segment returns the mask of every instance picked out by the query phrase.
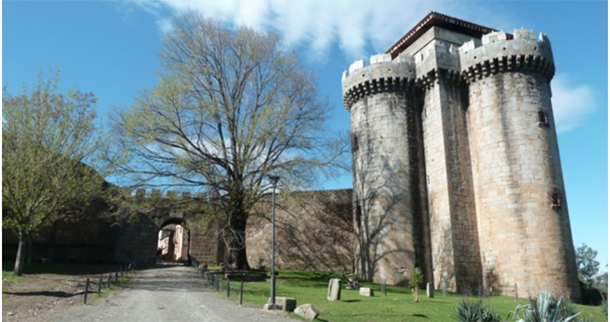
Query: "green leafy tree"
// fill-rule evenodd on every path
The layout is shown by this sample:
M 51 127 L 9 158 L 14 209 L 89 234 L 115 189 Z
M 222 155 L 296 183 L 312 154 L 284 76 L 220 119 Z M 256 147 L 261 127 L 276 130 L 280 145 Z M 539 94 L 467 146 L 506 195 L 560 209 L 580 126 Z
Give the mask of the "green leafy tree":
M 129 155 L 120 169 L 132 179 L 126 184 L 130 186 L 159 187 L 194 190 L 203 193 L 219 207 L 223 220 L 221 226 L 226 247 L 225 263 L 240 269 L 250 268 L 246 256 L 245 230 L 248 217 L 253 206 L 262 195 L 272 190 L 266 176 L 272 174 L 280 176 L 281 189 L 303 188 L 311 186 L 319 179 L 335 174 L 344 152 L 348 151 L 349 139 L 331 133 L 327 124 L 329 107 L 327 101 L 320 99 L 315 80 L 311 74 L 300 66 L 296 53 L 287 49 L 278 36 L 272 33 L 265 34 L 243 26 L 230 31 L 219 21 L 206 19 L 192 11 L 176 19 L 172 31 L 167 34 L 160 57 L 164 66 L 164 72 L 159 74 L 159 84 L 151 91 L 143 90 L 130 109 L 118 111 L 113 118 L 116 147 Z
M 593 281 L 599 270 L 599 262 L 595 260 L 597 255 L 597 251 L 589 247 L 583 243 L 580 247 L 576 248 L 576 258 L 579 276 L 579 278 L 584 284 L 590 285 Z
M 10 228 L 20 238 L 14 270 L 15 275 L 22 275 L 26 242 L 42 228 L 50 224 L 60 215 L 68 214 L 77 215 L 84 210 L 93 197 L 102 195 L 103 177 L 91 166 L 100 160 L 95 157 L 102 142 L 95 135 L 96 128 L 94 122 L 96 115 L 94 109 L 97 100 L 93 94 L 71 90 L 64 94 L 56 93 L 59 72 L 55 72 L 53 76 L 47 79 L 40 73 L 35 88 L 30 92 L 26 86 L 21 93 L 14 95 L 3 88 L 2 107 L 3 120 L 2 135 L 2 184 L 3 228 Z

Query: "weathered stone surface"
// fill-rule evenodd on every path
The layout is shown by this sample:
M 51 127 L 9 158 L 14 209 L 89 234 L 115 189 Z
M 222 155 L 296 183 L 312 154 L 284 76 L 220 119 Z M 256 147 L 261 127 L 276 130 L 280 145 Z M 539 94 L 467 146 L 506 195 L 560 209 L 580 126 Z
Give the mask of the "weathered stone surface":
M 332 301 L 337 301 L 341 299 L 341 279 L 330 279 L 329 282 L 327 296 L 327 300 Z
M 374 290 L 371 288 L 361 287 L 359 290 L 359 294 L 362 296 L 367 296 L 371 297 L 374 296 Z
M 283 309 L 281 305 L 277 304 L 267 303 L 263 305 L 263 310 L 281 310 Z
M 319 311 L 315 309 L 313 305 L 311 304 L 303 304 L 295 309 L 293 313 L 297 314 L 302 317 L 311 320 L 313 320 L 317 318 L 319 314 Z
M 280 306 L 282 310 L 287 311 L 294 311 L 296 307 L 297 302 L 295 298 L 281 297 L 276 297 L 276 304 Z
M 532 30 L 516 30 L 514 36 L 488 28 L 482 33 L 469 23 L 436 13 L 432 13 L 419 24 L 384 55 L 374 57 L 368 67 L 361 61 L 342 76 L 344 104 L 351 114 L 354 187 L 354 223 L 358 237 L 356 271 L 358 276 L 392 284 L 405 283 L 404 272 L 410 272 L 416 264 L 421 268 L 427 283 L 446 284 L 450 290 L 461 292 L 468 289 L 512 295 L 516 284 L 532 292 L 549 291 L 578 300 L 580 296 L 558 147 L 551 101 L 550 83 L 555 71 L 550 43 L 547 37 L 536 38 Z M 528 263 L 528 271 L 522 268 L 524 262 Z

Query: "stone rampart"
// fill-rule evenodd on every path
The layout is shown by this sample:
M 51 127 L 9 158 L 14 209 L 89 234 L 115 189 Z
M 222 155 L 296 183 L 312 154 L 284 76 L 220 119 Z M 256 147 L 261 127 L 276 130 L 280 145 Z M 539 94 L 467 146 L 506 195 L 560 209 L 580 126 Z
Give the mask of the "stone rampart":
M 459 48 L 461 69 L 464 80 L 468 82 L 473 82 L 487 76 L 505 72 L 534 72 L 542 75 L 550 82 L 555 72 L 553 57 L 550 41 L 545 35 L 541 34 L 537 40 L 534 32 L 530 30 L 520 29 L 514 31 L 514 39 L 507 39 L 507 34 L 502 31 L 496 32 L 483 36 L 482 45 L 477 47 L 474 41 L 468 42 Z
M 356 262 L 363 258 L 373 263 L 373 268 L 357 264 L 356 269 L 361 277 L 371 277 L 375 280 L 386 279 L 400 261 L 407 272 L 415 265 L 423 268 L 426 278 L 440 288 L 446 285 L 453 291 L 482 290 L 496 294 L 514 294 L 516 284 L 522 297 L 544 290 L 579 300 L 580 296 L 551 101 L 550 82 L 555 72 L 551 44 L 547 37 L 526 29 L 515 30 L 513 36 L 498 30 L 481 35 L 481 27 L 468 30 L 472 24 L 432 13 L 395 45 L 403 51 L 392 50 L 394 61 L 389 54 L 372 56 L 370 67 L 358 60 L 342 75 L 343 101 L 351 113 L 354 184 L 355 226 L 359 241 Z M 397 249 L 423 253 L 412 257 L 396 257 Z M 400 243 L 394 243 L 393 233 L 404 236 Z M 390 186 L 395 187 L 393 195 L 382 193 Z M 407 173 L 407 180 L 400 173 Z

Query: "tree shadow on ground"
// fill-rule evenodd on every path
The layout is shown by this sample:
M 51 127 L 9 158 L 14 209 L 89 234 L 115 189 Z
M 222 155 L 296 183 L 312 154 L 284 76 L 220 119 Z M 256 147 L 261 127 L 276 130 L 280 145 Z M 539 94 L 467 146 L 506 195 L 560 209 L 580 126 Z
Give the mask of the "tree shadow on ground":
M 84 291 L 82 292 L 75 293 L 71 293 L 56 291 L 58 292 L 42 291 L 39 291 L 35 292 L 1 292 L 4 294 L 18 296 L 45 296 L 63 298 L 68 298 L 80 295 L 84 295 Z

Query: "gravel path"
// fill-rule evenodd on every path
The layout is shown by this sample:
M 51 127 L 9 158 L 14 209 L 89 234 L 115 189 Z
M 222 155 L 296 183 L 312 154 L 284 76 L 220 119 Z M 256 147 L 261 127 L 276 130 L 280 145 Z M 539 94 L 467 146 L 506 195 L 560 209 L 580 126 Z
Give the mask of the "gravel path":
M 296 321 L 289 318 L 285 312 L 275 311 L 264 311 L 258 308 L 241 307 L 230 301 L 224 299 L 218 294 L 207 287 L 204 279 L 196 274 L 192 268 L 183 266 L 158 266 L 151 269 L 138 271 L 124 288 L 115 292 L 107 298 L 97 300 L 91 305 L 79 305 L 54 313 L 47 321 L 54 322 L 82 321 L 91 322 L 108 322 L 137 321 L 148 322 L 175 321 L 186 322 L 190 321 L 205 322 L 252 321 L 287 322 Z

